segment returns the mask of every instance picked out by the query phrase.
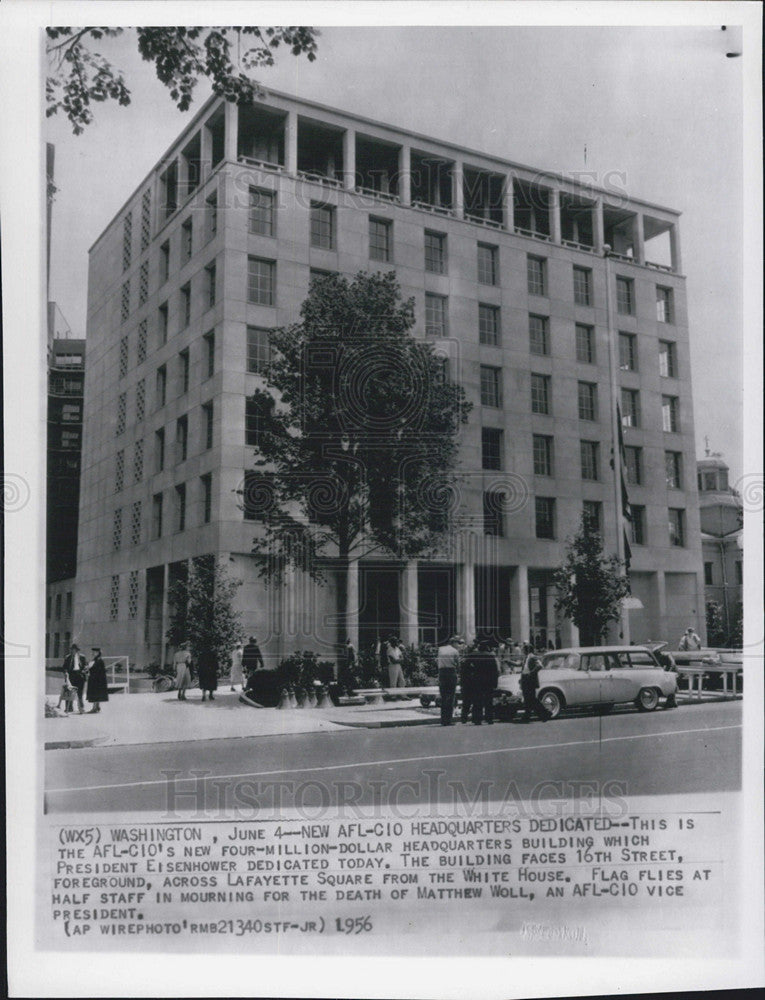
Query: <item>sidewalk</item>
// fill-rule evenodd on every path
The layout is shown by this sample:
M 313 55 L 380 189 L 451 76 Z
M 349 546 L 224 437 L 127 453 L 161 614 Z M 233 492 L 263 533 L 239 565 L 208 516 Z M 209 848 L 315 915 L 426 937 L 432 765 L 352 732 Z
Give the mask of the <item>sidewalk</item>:
M 65 717 L 46 718 L 41 721 L 45 750 L 72 749 L 93 746 L 122 746 L 142 744 L 342 731 L 351 728 L 375 728 L 439 723 L 439 712 L 436 708 L 423 709 L 417 700 L 321 709 L 257 709 L 239 702 L 239 694 L 220 688 L 212 702 L 201 703 L 201 691 L 191 690 L 186 701 L 179 701 L 175 692 L 123 694 L 113 694 L 98 714 L 89 714 L 87 704 L 84 716 L 75 712 Z M 55 706 L 58 697 L 50 695 L 45 699 Z

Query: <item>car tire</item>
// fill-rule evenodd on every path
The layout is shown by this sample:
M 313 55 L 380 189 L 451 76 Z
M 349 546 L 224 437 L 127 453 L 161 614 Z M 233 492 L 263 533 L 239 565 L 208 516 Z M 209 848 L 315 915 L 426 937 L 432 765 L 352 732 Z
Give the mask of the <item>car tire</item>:
M 538 699 L 547 710 L 549 714 L 550 719 L 554 719 L 558 717 L 565 706 L 565 701 L 562 695 L 557 691 L 550 689 L 542 690 L 538 695 Z
M 658 691 L 654 688 L 646 688 L 641 689 L 636 700 L 636 704 L 639 710 L 643 712 L 652 712 L 658 707 L 660 696 Z

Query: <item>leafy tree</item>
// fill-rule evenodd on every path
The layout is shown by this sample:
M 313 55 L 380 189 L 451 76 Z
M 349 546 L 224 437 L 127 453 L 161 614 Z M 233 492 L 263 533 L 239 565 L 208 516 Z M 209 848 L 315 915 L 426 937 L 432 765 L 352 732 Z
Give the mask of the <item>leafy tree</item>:
M 193 559 L 186 578 L 177 581 L 170 587 L 169 600 L 173 613 L 167 635 L 168 642 L 176 646 L 185 640 L 189 643 L 192 659 L 196 662 L 202 652 L 214 652 L 220 668 L 224 667 L 237 643 L 243 641 L 245 633 L 240 621 L 241 615 L 234 607 L 235 594 L 243 581 L 230 579 L 226 567 L 213 556 L 204 556 Z
M 241 27 L 150 27 L 124 28 L 94 27 L 54 27 L 47 29 L 47 51 L 51 72 L 46 81 L 47 116 L 52 116 L 62 109 L 71 124 L 74 134 L 80 134 L 93 119 L 92 104 L 112 100 L 123 106 L 131 104 L 131 93 L 122 72 L 90 47 L 91 43 L 114 38 L 126 32 L 135 32 L 139 52 L 144 60 L 154 64 L 157 77 L 166 87 L 179 110 L 186 111 L 191 106 L 194 90 L 200 77 L 209 77 L 214 93 L 233 102 L 248 104 L 265 95 L 262 87 L 247 75 L 251 71 L 274 64 L 276 50 L 282 45 L 297 56 L 304 54 L 312 62 L 316 57 L 318 31 L 310 27 Z
M 287 566 L 304 571 L 314 580 L 325 581 L 327 567 L 339 571 L 338 611 L 347 613 L 347 568 L 350 561 L 375 552 L 407 560 L 436 549 L 450 523 L 450 502 L 457 485 L 458 430 L 471 409 L 462 389 L 450 381 L 432 345 L 415 339 L 410 332 L 414 324 L 413 300 L 402 301 L 394 273 L 361 274 L 350 281 L 336 274 L 314 278 L 298 324 L 271 331 L 271 359 L 263 371 L 264 387 L 255 392 L 250 402 L 259 425 L 255 468 L 246 481 L 244 507 L 249 517 L 263 521 L 263 532 L 254 540 L 254 554 L 265 581 L 279 583 Z
M 723 609 L 720 603 L 712 600 L 706 601 L 706 616 L 707 644 L 711 647 L 722 647 L 726 645 L 727 641 L 727 632 L 723 614 Z
M 555 571 L 554 580 L 557 590 L 556 609 L 570 619 L 579 630 L 583 645 L 600 644 L 605 636 L 610 622 L 619 621 L 622 601 L 629 593 L 629 581 L 623 570 L 624 564 L 614 555 L 604 556 L 601 536 L 588 519 L 583 517 L 578 531 L 567 543 L 565 562 Z
M 737 602 L 733 611 L 730 635 L 727 644 L 730 648 L 739 649 L 743 647 L 743 637 L 744 609 L 743 602 Z

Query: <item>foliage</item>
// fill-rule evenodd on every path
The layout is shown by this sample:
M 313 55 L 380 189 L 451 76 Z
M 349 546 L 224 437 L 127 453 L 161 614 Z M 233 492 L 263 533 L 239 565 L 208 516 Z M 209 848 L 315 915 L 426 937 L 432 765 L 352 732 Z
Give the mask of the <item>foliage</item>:
M 707 645 L 711 647 L 724 647 L 727 643 L 727 637 L 722 605 L 718 602 L 710 600 L 706 602 L 706 615 Z
M 743 647 L 743 635 L 744 613 L 743 603 L 739 601 L 736 604 L 731 617 L 731 629 L 728 644 L 729 648 L 740 649 Z
M 304 54 L 312 62 L 316 57 L 318 30 L 308 27 L 239 27 L 148 27 L 126 28 L 90 27 L 54 27 L 47 29 L 48 40 L 47 49 L 51 71 L 46 82 L 47 115 L 52 116 L 62 109 L 71 124 L 74 134 L 80 134 L 93 119 L 92 104 L 112 100 L 123 106 L 131 104 L 131 93 L 121 72 L 103 56 L 89 48 L 91 43 L 117 37 L 127 31 L 136 33 L 138 50 L 144 60 L 154 64 L 157 77 L 167 88 L 178 109 L 185 112 L 191 106 L 194 90 L 200 77 L 209 77 L 214 93 L 233 102 L 249 104 L 264 96 L 264 90 L 247 73 L 258 68 L 274 65 L 276 50 L 282 45 L 296 56 Z
M 438 670 L 436 656 L 438 651 L 429 644 L 403 646 L 401 664 L 406 686 L 424 686 L 436 683 Z M 349 693 L 356 690 L 378 687 L 386 687 L 388 683 L 387 670 L 380 665 L 380 659 L 373 649 L 365 649 L 358 653 L 356 666 L 352 672 L 343 667 L 338 678 L 342 688 Z
M 281 683 L 286 687 L 301 688 L 306 689 L 316 681 L 328 686 L 334 679 L 334 666 L 332 661 L 319 660 L 314 652 L 310 650 L 297 651 L 281 660 L 277 667 Z
M 242 581 L 229 578 L 227 567 L 212 556 L 193 558 L 187 578 L 175 582 L 170 588 L 169 599 L 173 612 L 167 635 L 168 642 L 176 646 L 185 640 L 189 643 L 192 659 L 195 664 L 202 652 L 215 653 L 220 673 L 228 665 L 231 652 L 244 639 L 245 633 L 240 621 L 241 613 L 234 608 L 234 598 Z
M 614 555 L 604 556 L 601 537 L 588 520 L 583 517 L 577 532 L 567 543 L 565 561 L 555 570 L 554 581 L 557 591 L 556 610 L 562 612 L 580 630 L 582 645 L 599 644 L 607 632 L 609 623 L 620 619 L 621 601 L 629 594 L 629 581 L 623 570 L 624 564 Z

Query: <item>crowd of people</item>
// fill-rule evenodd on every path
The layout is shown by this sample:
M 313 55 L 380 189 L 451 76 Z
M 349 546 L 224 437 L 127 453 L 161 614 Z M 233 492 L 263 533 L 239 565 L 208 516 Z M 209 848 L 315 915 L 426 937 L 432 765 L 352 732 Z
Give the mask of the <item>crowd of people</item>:
M 84 715 L 84 700 L 91 704 L 90 714 L 101 712 L 101 704 L 109 700 L 106 670 L 100 646 L 91 647 L 92 659 L 88 662 L 76 643 L 73 643 L 62 665 L 62 682 L 57 709 L 62 709 L 67 715 L 73 712 L 76 704 L 78 713 Z

